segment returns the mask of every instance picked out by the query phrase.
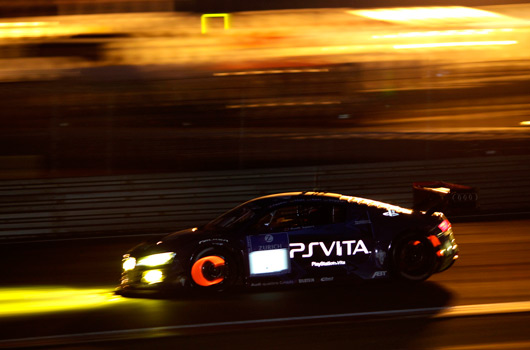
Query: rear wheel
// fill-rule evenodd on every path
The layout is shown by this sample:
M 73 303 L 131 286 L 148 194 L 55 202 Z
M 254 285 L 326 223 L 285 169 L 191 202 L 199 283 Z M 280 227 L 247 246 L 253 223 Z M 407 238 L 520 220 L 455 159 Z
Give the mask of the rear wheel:
M 425 280 L 433 274 L 435 263 L 435 256 L 433 247 L 430 241 L 424 236 L 417 234 L 409 234 L 397 239 L 392 250 L 393 264 L 393 273 L 397 279 L 412 282 L 417 282 Z
M 223 291 L 234 285 L 237 278 L 237 267 L 234 260 L 231 255 L 220 250 L 216 249 L 206 249 L 198 254 L 193 261 L 190 272 L 191 278 L 194 285 L 205 290 Z

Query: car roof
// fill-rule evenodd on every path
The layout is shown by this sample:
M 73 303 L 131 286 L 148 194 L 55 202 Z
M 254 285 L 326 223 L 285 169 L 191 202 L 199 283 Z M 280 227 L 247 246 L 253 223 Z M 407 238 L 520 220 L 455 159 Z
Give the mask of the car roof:
M 308 198 L 313 197 L 317 197 L 335 199 L 340 199 L 345 196 L 339 194 L 327 192 L 316 192 L 310 191 L 304 192 L 300 191 L 298 192 L 287 192 L 268 195 L 256 198 L 250 201 L 260 201 L 264 200 L 265 201 L 269 200 L 273 202 L 280 201 L 288 200 L 296 198 L 301 198 L 305 197 Z
M 246 204 L 252 203 L 266 206 L 276 204 L 276 203 L 287 202 L 293 199 L 300 198 L 313 198 L 332 199 L 371 207 L 375 207 L 380 209 L 391 210 L 401 213 L 409 214 L 413 212 L 411 210 L 387 203 L 369 199 L 328 192 L 317 192 L 311 191 L 303 192 L 287 192 L 268 195 L 256 198 L 245 203 Z

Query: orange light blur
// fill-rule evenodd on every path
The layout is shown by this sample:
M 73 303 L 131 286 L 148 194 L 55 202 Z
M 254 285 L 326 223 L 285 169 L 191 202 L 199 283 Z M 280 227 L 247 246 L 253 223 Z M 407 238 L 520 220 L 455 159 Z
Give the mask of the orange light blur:
M 433 247 L 436 247 L 441 245 L 441 243 L 437 237 L 433 235 L 429 236 L 428 237 L 429 241 L 430 240 L 433 245 Z

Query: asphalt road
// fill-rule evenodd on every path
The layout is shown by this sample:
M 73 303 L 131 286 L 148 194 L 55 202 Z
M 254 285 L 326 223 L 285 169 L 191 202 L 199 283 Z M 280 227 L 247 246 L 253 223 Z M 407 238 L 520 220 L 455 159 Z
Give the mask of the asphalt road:
M 494 348 L 527 349 L 530 345 L 527 325 L 530 320 L 530 259 L 527 252 L 530 247 L 530 238 L 527 233 L 528 220 L 455 223 L 454 228 L 462 256 L 450 270 L 434 276 L 427 282 L 407 287 L 384 283 L 282 290 L 252 291 L 206 296 L 178 296 L 152 299 L 116 297 L 111 293 L 119 277 L 121 253 L 139 241 L 139 237 L 15 243 L 4 243 L 0 245 L 3 270 L 0 294 L 0 347 L 28 347 L 86 349 L 141 349 L 150 347 L 243 349 L 250 347 L 258 349 L 317 348 L 340 346 L 373 349 L 487 349 Z

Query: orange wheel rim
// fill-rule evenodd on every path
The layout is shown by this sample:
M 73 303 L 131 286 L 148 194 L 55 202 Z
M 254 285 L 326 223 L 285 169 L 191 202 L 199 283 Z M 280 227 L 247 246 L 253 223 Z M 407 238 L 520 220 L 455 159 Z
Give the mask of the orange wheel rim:
M 205 287 L 217 284 L 223 281 L 225 277 L 214 278 L 216 279 L 211 280 L 205 277 L 203 272 L 203 268 L 206 263 L 212 263 L 215 268 L 225 265 L 225 260 L 218 256 L 207 256 L 196 261 L 193 265 L 191 271 L 191 275 L 194 282 L 199 285 Z

